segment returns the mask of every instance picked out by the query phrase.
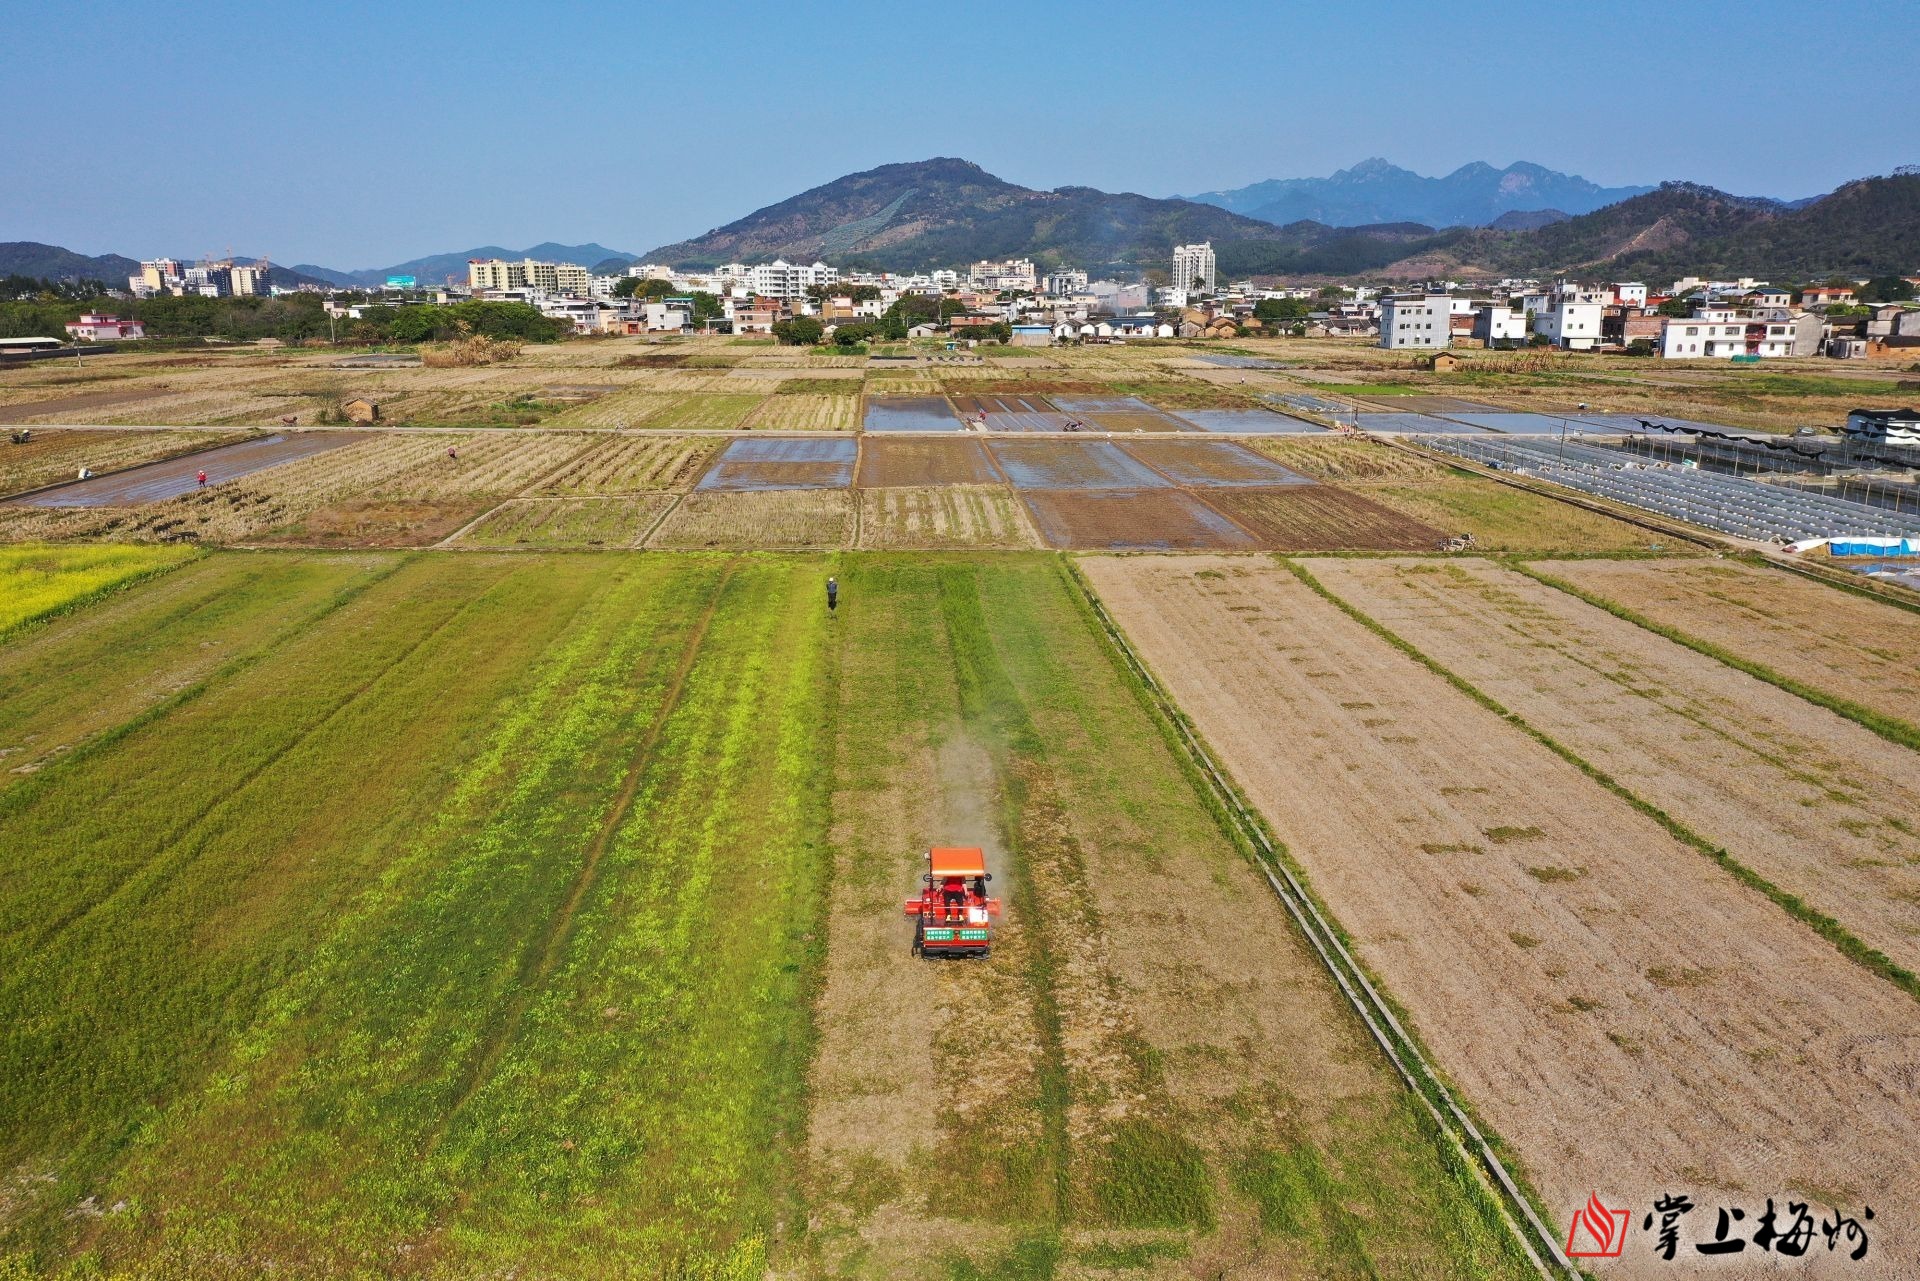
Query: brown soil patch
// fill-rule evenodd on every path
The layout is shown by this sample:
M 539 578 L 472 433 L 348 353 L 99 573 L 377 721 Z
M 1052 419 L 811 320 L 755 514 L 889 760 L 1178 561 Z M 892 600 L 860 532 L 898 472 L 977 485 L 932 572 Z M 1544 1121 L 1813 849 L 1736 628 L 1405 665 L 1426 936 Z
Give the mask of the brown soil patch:
M 1177 484 L 1271 486 L 1304 482 L 1307 478 L 1294 474 L 1271 460 L 1229 441 L 1160 439 L 1128 442 L 1121 449 L 1165 474 Z
M 1247 444 L 1293 470 L 1322 480 L 1349 481 L 1443 478 L 1450 474 L 1443 464 L 1373 440 L 1291 435 L 1253 440 Z
M 1914 725 L 1920 723 L 1920 615 L 1789 573 L 1730 561 L 1625 562 L 1595 561 L 1540 562 L 1538 568 L 1661 624 L 1828 693 Z
M 162 385 L 150 385 L 139 390 L 131 391 L 90 393 L 34 402 L 0 405 L 0 424 L 24 423 L 39 415 L 124 405 L 152 398 L 167 389 Z
M 1261 545 L 1253 535 L 1183 490 L 1153 490 L 1023 490 L 1019 496 L 1025 502 L 1043 539 L 1051 546 L 1064 549 L 1120 550 L 1252 550 Z
M 1324 485 L 1294 486 L 1275 489 L 1209 491 L 1208 500 L 1257 536 L 1264 546 L 1291 551 L 1378 550 L 1435 550 L 1447 537 L 1435 528 L 1358 495 Z
M 1341 561 L 1314 568 L 1322 582 L 1404 639 L 1781 888 L 1806 900 L 1909 969 L 1920 969 L 1920 837 L 1910 825 L 1920 814 L 1920 787 L 1913 784 L 1911 764 L 1867 729 L 1517 573 L 1475 559 L 1456 562 Z
M 491 506 L 491 500 L 412 501 L 401 499 L 368 499 L 343 502 L 311 511 L 295 525 L 260 540 L 297 546 L 391 548 L 427 546 L 446 538 Z
M 978 441 L 963 439 L 909 439 L 868 435 L 863 442 L 857 483 L 862 487 L 929 486 L 955 484 L 992 484 L 1000 479 Z
M 1288 848 L 1449 1075 L 1519 1157 L 1560 1231 L 1596 1187 L 1641 1206 L 1668 1190 L 1754 1209 L 1770 1194 L 1907 1205 L 1919 1194 L 1920 1042 L 1912 1002 L 1558 757 L 1320 599 L 1278 565 L 1231 558 L 1088 558 L 1084 567 L 1130 636 Z M 1909 1260 L 1918 1244 L 1912 1222 L 1882 1215 L 1873 1249 Z M 1499 845 L 1486 832 L 1537 827 L 1541 838 Z M 1681 987 L 1653 973 L 1689 975 Z

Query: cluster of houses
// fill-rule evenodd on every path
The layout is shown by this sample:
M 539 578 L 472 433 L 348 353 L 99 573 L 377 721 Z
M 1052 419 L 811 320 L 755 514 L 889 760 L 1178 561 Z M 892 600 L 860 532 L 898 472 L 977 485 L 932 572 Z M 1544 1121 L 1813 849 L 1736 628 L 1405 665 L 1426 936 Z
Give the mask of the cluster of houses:
M 471 259 L 466 286 L 428 291 L 437 303 L 468 297 L 526 302 L 584 335 L 639 335 L 693 332 L 772 333 L 781 321 L 810 315 L 827 330 L 877 320 L 909 294 L 940 299 L 940 321 L 914 327 L 910 334 L 963 340 L 1001 328 L 1020 346 L 1156 338 L 1220 338 L 1279 329 L 1299 336 L 1368 337 L 1387 349 L 1434 353 L 1452 347 L 1510 348 L 1536 344 L 1577 351 L 1642 351 L 1673 359 L 1858 358 L 1920 344 L 1920 304 L 1858 305 L 1853 285 L 1818 285 L 1794 292 L 1752 279 L 1724 281 L 1685 277 L 1661 293 L 1640 282 L 1502 281 L 1486 287 L 1439 281 L 1417 291 L 1390 292 L 1375 288 L 1279 287 L 1220 282 L 1210 243 L 1175 246 L 1170 277 L 1161 285 L 1092 278 L 1084 269 L 1041 267 L 1030 259 L 982 260 L 966 267 L 914 273 L 845 271 L 825 263 L 733 263 L 697 270 L 640 262 L 613 276 L 578 265 L 538 260 Z M 137 297 L 158 293 L 228 295 L 265 292 L 267 263 L 209 262 L 194 266 L 157 258 L 128 282 Z M 92 342 L 142 337 L 138 323 L 92 313 L 67 326 L 71 339 Z M 327 300 L 329 314 L 354 317 L 423 297 L 404 276 L 370 301 Z M 1260 304 L 1277 298 L 1295 301 L 1282 321 L 1264 322 Z M 696 307 L 696 295 L 708 295 L 718 306 Z
M 1381 348 L 1432 352 L 1452 346 L 1501 347 L 1542 344 L 1569 350 L 1648 351 L 1669 359 L 1727 359 L 1741 361 L 1822 355 L 1843 359 L 1885 354 L 1899 347 L 1920 347 L 1920 304 L 1892 303 L 1860 307 L 1853 286 L 1809 286 L 1796 293 L 1755 280 L 1710 281 L 1688 276 L 1661 295 L 1640 282 L 1595 284 L 1561 281 L 1543 289 L 1537 281 L 1504 281 L 1492 290 L 1462 290 L 1454 286 L 1342 302 L 1319 331 L 1376 337 Z

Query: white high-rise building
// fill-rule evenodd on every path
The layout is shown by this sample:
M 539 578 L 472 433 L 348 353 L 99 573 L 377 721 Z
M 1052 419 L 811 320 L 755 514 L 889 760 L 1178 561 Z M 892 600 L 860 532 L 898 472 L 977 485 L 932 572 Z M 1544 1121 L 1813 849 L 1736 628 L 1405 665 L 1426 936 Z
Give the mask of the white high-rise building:
M 591 292 L 592 278 L 590 269 L 576 264 L 548 262 L 529 258 L 519 261 L 493 259 L 468 261 L 469 289 L 496 291 L 533 289 L 556 295 L 587 296 Z
M 744 278 L 754 295 L 776 299 L 791 299 L 804 297 L 810 287 L 835 285 L 839 278 L 838 269 L 817 261 L 810 265 L 791 264 L 777 258 L 773 263 L 755 265 L 745 269 Z
M 1389 350 L 1410 348 L 1437 349 L 1449 346 L 1451 337 L 1450 300 L 1446 294 L 1390 295 L 1380 301 L 1379 346 Z
M 1209 241 L 1196 244 L 1175 246 L 1173 250 L 1173 288 L 1191 293 L 1215 293 L 1217 281 L 1216 260 Z

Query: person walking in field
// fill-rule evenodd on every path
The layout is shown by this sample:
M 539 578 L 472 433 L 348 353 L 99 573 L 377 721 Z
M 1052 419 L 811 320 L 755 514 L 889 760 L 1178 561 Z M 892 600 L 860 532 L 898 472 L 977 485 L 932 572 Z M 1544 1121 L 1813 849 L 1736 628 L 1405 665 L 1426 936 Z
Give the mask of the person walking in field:
M 826 583 L 826 595 L 829 612 L 833 614 L 837 608 L 838 587 L 836 579 L 830 576 Z
M 196 473 L 197 486 L 204 487 L 208 482 L 208 474 L 203 468 Z

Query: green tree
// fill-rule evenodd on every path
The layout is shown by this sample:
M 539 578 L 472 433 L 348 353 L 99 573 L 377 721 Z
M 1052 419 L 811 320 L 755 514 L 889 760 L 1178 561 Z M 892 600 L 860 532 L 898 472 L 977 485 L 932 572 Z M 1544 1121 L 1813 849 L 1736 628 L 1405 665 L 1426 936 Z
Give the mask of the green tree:
M 1685 318 L 1692 315 L 1694 305 L 1690 299 L 1681 297 L 1675 297 L 1662 302 L 1657 309 L 1658 314 L 1675 318 Z
M 1284 321 L 1300 319 L 1309 314 L 1311 308 L 1305 300 L 1297 299 L 1261 299 L 1254 306 L 1254 317 L 1263 321 Z
M 810 316 L 799 316 L 791 319 L 775 322 L 772 329 L 779 342 L 786 345 L 819 345 L 824 333 L 824 327 L 818 319 Z
M 1915 289 L 1912 283 L 1899 276 L 1884 276 L 1871 279 L 1858 290 L 1859 301 L 1870 303 L 1879 303 L 1909 301 L 1915 298 Z

